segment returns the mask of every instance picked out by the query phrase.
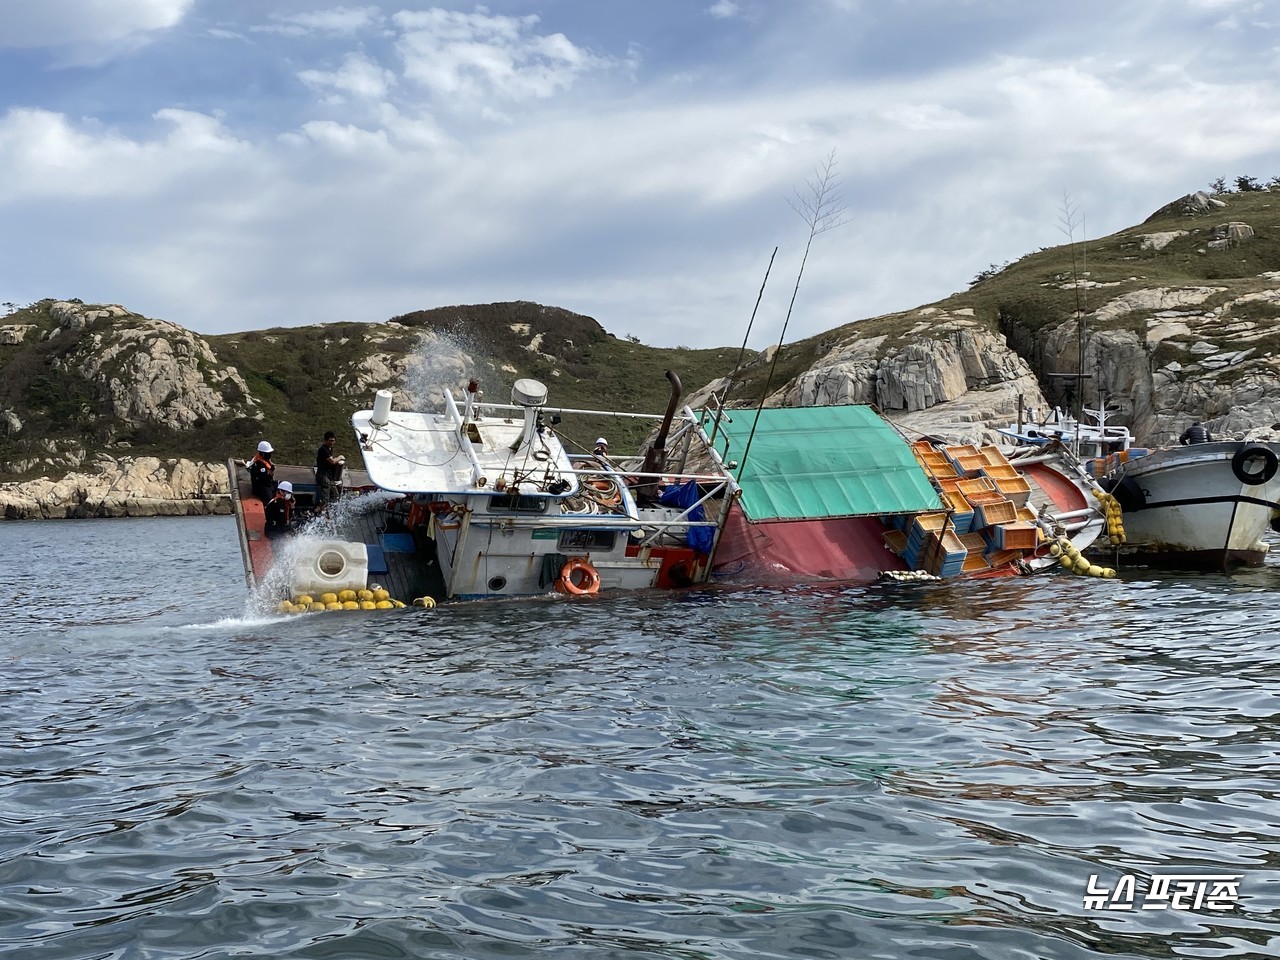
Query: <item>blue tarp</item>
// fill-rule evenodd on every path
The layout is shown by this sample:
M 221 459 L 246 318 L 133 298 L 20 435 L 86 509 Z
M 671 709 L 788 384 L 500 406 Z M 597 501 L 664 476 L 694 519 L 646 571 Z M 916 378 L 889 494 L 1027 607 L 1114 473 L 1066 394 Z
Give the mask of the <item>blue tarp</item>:
M 681 484 L 666 487 L 659 496 L 659 501 L 662 505 L 686 509 L 696 503 L 701 497 L 697 481 L 690 479 Z M 691 527 L 687 529 L 686 543 L 692 549 L 703 554 L 708 554 L 711 550 L 714 540 L 714 527 Z M 687 520 L 696 522 L 706 520 L 706 515 L 703 506 L 699 504 L 687 516 Z

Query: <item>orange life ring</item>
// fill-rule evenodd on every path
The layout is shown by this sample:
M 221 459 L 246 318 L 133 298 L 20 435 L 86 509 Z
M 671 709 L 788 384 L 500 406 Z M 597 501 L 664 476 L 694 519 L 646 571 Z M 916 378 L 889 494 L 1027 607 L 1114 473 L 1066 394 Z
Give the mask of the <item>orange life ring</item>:
M 578 557 L 568 559 L 562 568 L 555 587 L 558 591 L 572 595 L 585 595 L 598 593 L 600 586 L 600 577 L 598 572 L 586 559 Z M 574 582 L 574 573 L 581 574 L 581 583 Z

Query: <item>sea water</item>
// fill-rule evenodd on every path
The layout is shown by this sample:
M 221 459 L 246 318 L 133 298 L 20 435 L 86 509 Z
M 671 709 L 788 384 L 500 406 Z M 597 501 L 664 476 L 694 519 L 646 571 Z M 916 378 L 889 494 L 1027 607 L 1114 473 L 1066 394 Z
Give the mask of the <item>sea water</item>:
M 1133 569 L 1110 581 L 1061 574 L 972 583 L 695 589 L 675 594 L 463 604 L 433 610 L 274 616 L 250 601 L 230 518 L 0 523 L 0 955 L 18 958 L 681 958 L 951 958 L 1226 957 L 1280 955 L 1280 642 L 1275 629 L 1280 566 L 1227 575 L 1171 575 Z M 1167 877 L 1236 877 L 1210 905 L 1211 883 Z

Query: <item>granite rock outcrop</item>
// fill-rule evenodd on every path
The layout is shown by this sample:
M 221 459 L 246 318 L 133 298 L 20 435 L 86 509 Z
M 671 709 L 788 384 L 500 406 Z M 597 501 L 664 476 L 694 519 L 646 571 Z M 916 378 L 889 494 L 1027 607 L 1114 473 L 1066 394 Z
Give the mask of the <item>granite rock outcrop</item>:
M 73 472 L 59 479 L 38 479 L 24 482 L 0 484 L 0 517 L 13 520 L 214 515 L 230 514 L 232 510 L 227 471 L 223 464 L 204 464 L 182 459 L 163 460 L 152 457 L 114 459 L 104 456 L 94 462 L 94 472 Z
M 60 301 L 52 304 L 49 312 L 59 325 L 49 334 L 50 338 L 76 336 L 75 346 L 59 358 L 59 368 L 94 385 L 124 426 L 152 425 L 180 430 L 197 422 L 238 414 L 253 416 L 255 403 L 243 378 L 235 368 L 221 364 L 205 340 L 175 323 L 141 317 L 118 305 L 91 307 L 81 303 Z

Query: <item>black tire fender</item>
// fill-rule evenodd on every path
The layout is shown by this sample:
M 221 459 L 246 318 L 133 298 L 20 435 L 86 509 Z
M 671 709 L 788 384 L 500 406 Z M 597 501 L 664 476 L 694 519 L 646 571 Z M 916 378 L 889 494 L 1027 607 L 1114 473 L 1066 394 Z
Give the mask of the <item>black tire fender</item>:
M 1240 448 L 1234 455 L 1231 462 L 1233 475 L 1243 484 L 1253 486 L 1265 484 L 1274 478 L 1280 465 L 1280 459 L 1270 447 L 1259 444 L 1242 444 Z M 1259 466 L 1257 461 L 1261 461 Z
M 1133 477 L 1125 477 L 1118 482 L 1113 482 L 1110 486 L 1109 492 L 1115 497 L 1123 512 L 1137 511 L 1145 508 L 1147 500 L 1146 492 Z

